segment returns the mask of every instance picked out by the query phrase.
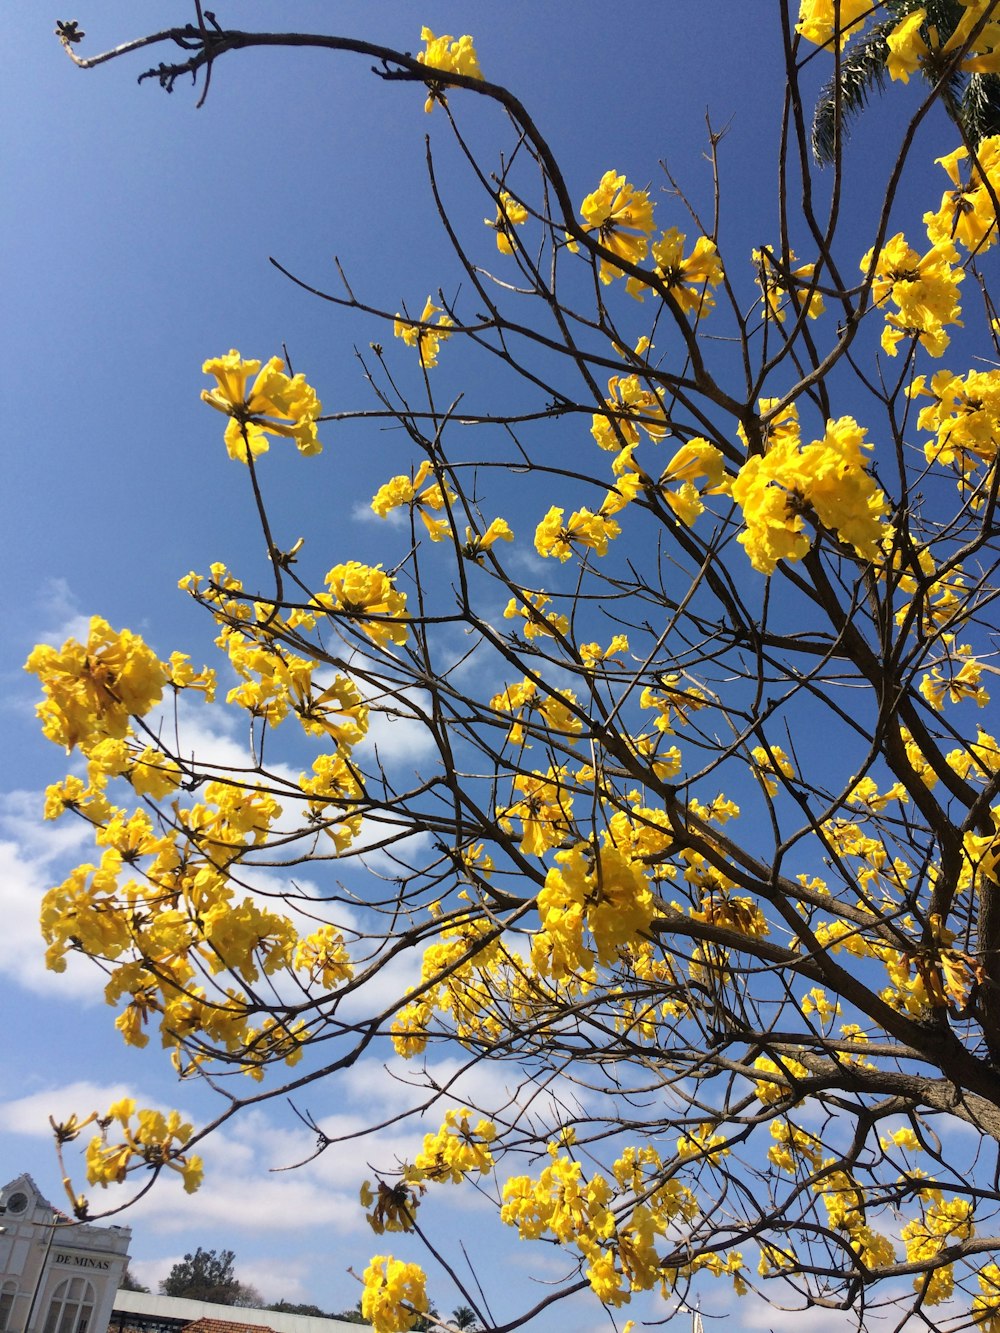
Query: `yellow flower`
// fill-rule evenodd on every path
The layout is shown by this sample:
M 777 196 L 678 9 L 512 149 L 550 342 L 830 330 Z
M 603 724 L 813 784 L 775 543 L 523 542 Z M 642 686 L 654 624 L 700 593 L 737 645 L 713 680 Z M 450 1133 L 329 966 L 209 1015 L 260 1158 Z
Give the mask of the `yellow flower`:
M 576 695 L 569 689 L 548 694 L 532 681 L 525 679 L 518 683 L 509 685 L 491 700 L 490 707 L 500 712 L 512 714 L 513 720 L 507 738 L 508 743 L 526 746 L 526 731 L 534 737 L 543 736 L 548 731 L 555 732 L 561 742 L 568 740 L 571 745 L 582 729 L 582 723 L 574 710 L 577 704 Z
M 523 632 L 526 639 L 531 640 L 538 637 L 552 637 L 554 633 L 567 635 L 570 627 L 568 617 L 555 611 L 545 611 L 545 607 L 551 602 L 551 598 L 541 591 L 535 593 L 523 591 L 520 599 L 514 596 L 510 599 L 503 613 L 505 619 L 521 618 L 524 622 Z
M 972 1307 L 972 1317 L 975 1324 L 987 1333 L 1000 1333 L 1000 1267 L 995 1263 L 989 1263 L 976 1275 L 982 1294 L 975 1296 Z
M 707 288 L 722 282 L 723 270 L 715 244 L 706 236 L 698 236 L 691 254 L 685 258 L 683 252 L 686 236 L 674 227 L 664 232 L 660 239 L 652 245 L 652 253 L 657 274 L 684 313 L 703 312 L 715 303 Z M 631 276 L 625 285 L 628 293 L 641 301 L 647 286 Z
M 523 225 L 528 217 L 527 208 L 506 191 L 502 190 L 499 195 L 496 220 L 484 219 L 484 223 L 495 230 L 497 248 L 503 254 L 510 256 L 514 254 L 514 238 L 513 227 Z
M 566 523 L 563 522 L 564 509 L 552 506 L 537 528 L 535 535 L 535 548 L 540 556 L 555 556 L 563 563 L 572 556 L 574 546 L 592 550 L 599 556 L 606 555 L 608 541 L 618 536 L 621 530 L 617 523 L 603 512 L 593 513 L 585 508 L 574 512 Z
M 756 281 L 762 292 L 762 302 L 766 313 L 781 322 L 785 320 L 788 297 L 800 307 L 804 307 L 809 318 L 816 319 L 825 309 L 822 296 L 817 292 L 810 293 L 811 280 L 815 271 L 815 264 L 805 264 L 793 269 L 795 254 L 789 250 L 787 268 L 779 263 L 778 259 L 769 248 L 752 250 L 752 256 L 757 268 Z
M 422 1150 L 415 1157 L 412 1168 L 407 1170 L 407 1179 L 413 1181 L 425 1180 L 460 1182 L 469 1174 L 487 1175 L 493 1170 L 493 1157 L 487 1145 L 496 1137 L 496 1128 L 490 1120 L 480 1119 L 474 1126 L 471 1122 L 472 1112 L 467 1108 L 446 1111 L 444 1123 L 436 1133 L 425 1136 Z
M 503 828 L 510 832 L 513 819 L 518 819 L 522 826 L 520 849 L 525 855 L 542 857 L 546 851 L 566 842 L 571 829 L 573 796 L 563 784 L 564 770 L 550 770 L 544 775 L 537 771 L 530 775 L 520 774 L 514 779 L 513 790 L 521 799 L 497 812 Z
M 920 31 L 926 20 L 927 14 L 925 8 L 919 8 L 906 15 L 894 28 L 887 38 L 889 53 L 886 65 L 891 78 L 907 83 L 910 75 L 918 70 L 922 61 L 930 54 L 930 50 Z
M 514 535 L 507 521 L 502 516 L 493 519 L 484 532 L 479 533 L 467 526 L 465 532 L 465 543 L 462 549 L 463 555 L 468 559 L 481 562 L 483 554 L 490 549 L 499 539 L 511 543 L 514 539 Z
M 274 357 L 262 367 L 258 360 L 244 361 L 235 349 L 224 356 L 207 360 L 203 365 L 203 373 L 215 376 L 216 389 L 202 391 L 202 400 L 230 417 L 225 434 L 225 443 L 230 457 L 246 463 L 249 455 L 257 456 L 267 451 L 269 445 L 268 434 L 294 439 L 301 454 L 317 455 L 322 447 L 316 435 L 316 419 L 322 410 L 320 400 L 301 374 L 291 377 L 284 373 L 282 358 Z M 247 384 L 251 375 L 257 376 L 248 391 Z
M 942 635 L 941 640 L 944 651 L 943 668 L 936 666 L 923 676 L 919 688 L 921 694 L 936 711 L 942 711 L 945 701 L 955 704 L 967 699 L 975 701 L 980 708 L 989 703 L 990 695 L 980 682 L 983 667 L 974 656 L 969 645 L 954 645 L 954 635 Z
M 841 47 L 862 29 L 866 17 L 872 10 L 871 0 L 800 0 L 799 20 L 795 28 L 806 40 L 816 45 L 825 46 L 834 40 L 836 26 L 839 20 L 838 42 Z
M 655 907 L 644 867 L 609 844 L 595 854 L 591 846 L 580 844 L 555 853 L 556 865 L 549 869 L 537 902 L 541 927 L 532 940 L 532 959 L 540 973 L 559 979 L 590 969 L 595 958 L 606 966 L 615 960 L 621 948 L 636 943 L 649 926 Z M 593 942 L 593 948 L 585 941 L 585 932 Z
M 328 990 L 353 977 L 353 967 L 341 933 L 334 927 L 328 924 L 320 927 L 310 935 L 301 937 L 295 946 L 293 965 L 296 970 L 307 972 L 309 981 Z
M 653 208 L 646 191 L 638 190 L 626 181 L 625 176 L 609 169 L 603 176 L 597 190 L 584 199 L 580 209 L 585 232 L 596 232 L 599 243 L 613 253 L 633 264 L 639 263 L 645 258 L 648 248 L 648 237 L 654 229 Z M 608 284 L 622 275 L 622 270 L 603 257 L 600 262 L 599 276 L 602 283 Z
M 706 440 L 699 437 L 690 441 L 678 450 L 660 476 L 659 486 L 665 499 L 679 519 L 689 528 L 704 510 L 702 495 L 729 494 L 730 479 L 725 472 L 722 453 Z M 695 485 L 696 480 L 703 477 L 705 481 L 701 489 Z M 678 489 L 665 489 L 674 484 Z
M 404 505 L 417 509 L 432 541 L 438 542 L 452 532 L 448 518 L 435 518 L 427 511 L 440 512 L 455 501 L 457 497 L 451 489 L 434 479 L 425 485 L 432 476 L 432 466 L 429 460 L 424 460 L 412 481 L 403 475 L 395 476 L 378 491 L 371 504 L 372 509 L 379 517 L 387 517 L 391 511 Z
M 417 61 L 428 68 L 455 74 L 479 81 L 484 77 L 480 68 L 472 37 L 467 34 L 455 39 L 450 33 L 437 38 L 427 26 L 421 28 L 421 39 L 426 43 L 426 50 L 417 54 Z M 425 102 L 425 113 L 431 113 L 435 101 L 447 103 L 441 82 L 428 78 L 427 85 L 429 94 Z
M 315 600 L 320 610 L 341 613 L 358 625 L 368 637 L 381 646 L 390 643 L 405 644 L 408 634 L 406 604 L 406 595 L 396 590 L 389 576 L 378 567 L 370 567 L 354 560 L 334 567 L 325 578 L 330 594 L 321 594 Z
M 134 790 L 140 795 L 148 795 L 154 800 L 160 800 L 178 788 L 183 774 L 175 762 L 166 758 L 161 752 L 151 746 L 147 746 L 136 760 L 128 775 Z
M 608 395 L 604 402 L 612 414 L 593 414 L 591 433 L 601 449 L 616 451 L 639 443 L 639 427 L 654 441 L 658 441 L 669 433 L 669 425 L 666 413 L 658 396 L 650 390 L 642 388 L 639 377 L 635 374 L 624 377 L 614 376 L 608 380 Z
M 451 336 L 450 331 L 455 322 L 446 314 L 441 312 L 441 308 L 435 305 L 429 295 L 418 323 L 413 323 L 397 315 L 394 322 L 394 336 L 402 338 L 406 345 L 417 348 L 421 366 L 425 368 L 432 368 L 436 366 L 440 344 Z M 439 318 L 433 326 L 430 322 L 435 314 L 439 314 Z
M 1000 440 L 1000 372 L 972 370 L 963 378 L 943 369 L 933 376 L 927 388 L 925 376 L 917 376 L 908 390 L 911 397 L 928 397 L 932 402 L 921 409 L 917 421 L 918 429 L 936 432 L 936 440 L 924 446 L 926 461 L 953 468 L 958 474 L 960 488 L 966 490 L 978 484 L 977 474 L 981 468 L 989 469 L 995 461 Z

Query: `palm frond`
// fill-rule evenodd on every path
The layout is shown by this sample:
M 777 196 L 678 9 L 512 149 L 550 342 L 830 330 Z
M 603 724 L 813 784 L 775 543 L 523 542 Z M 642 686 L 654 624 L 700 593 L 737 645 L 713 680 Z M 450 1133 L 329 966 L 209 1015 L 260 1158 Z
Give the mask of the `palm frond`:
M 858 115 L 866 107 L 873 92 L 883 90 L 888 79 L 887 64 L 889 50 L 886 39 L 895 26 L 894 19 L 875 26 L 854 41 L 841 61 L 839 74 L 841 122 L 839 129 L 842 142 L 849 135 L 849 119 Z M 837 137 L 837 79 L 831 79 L 821 91 L 814 112 L 811 134 L 812 148 L 817 161 L 823 166 L 833 162 Z
M 960 103 L 959 110 L 961 125 L 972 144 L 978 147 L 984 138 L 1000 134 L 1000 76 L 993 74 L 971 74 Z

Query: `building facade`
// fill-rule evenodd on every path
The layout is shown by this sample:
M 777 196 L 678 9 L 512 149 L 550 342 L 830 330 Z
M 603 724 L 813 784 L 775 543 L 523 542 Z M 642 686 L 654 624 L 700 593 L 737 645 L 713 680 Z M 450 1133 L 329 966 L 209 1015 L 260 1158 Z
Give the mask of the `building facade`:
M 119 1284 L 127 1262 L 131 1231 L 128 1227 L 75 1224 L 45 1199 L 29 1175 L 22 1175 L 0 1189 L 0 1333 L 106 1333 Z

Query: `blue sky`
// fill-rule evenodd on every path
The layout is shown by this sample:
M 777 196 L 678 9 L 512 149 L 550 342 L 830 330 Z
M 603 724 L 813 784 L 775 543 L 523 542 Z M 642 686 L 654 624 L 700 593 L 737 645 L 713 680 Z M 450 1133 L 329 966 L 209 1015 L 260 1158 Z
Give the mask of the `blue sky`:
M 86 73 L 74 69 L 51 34 L 56 17 L 79 17 L 88 52 L 191 17 L 184 0 L 83 0 L 72 16 L 35 4 L 12 7 L 5 19 L 9 61 L 0 95 L 4 126 L 4 375 L 7 416 L 2 731 L 6 790 L 0 798 L 0 876 L 9 946 L 0 958 L 0 990 L 6 1014 L 0 1106 L 0 1177 L 28 1169 L 55 1203 L 61 1186 L 46 1127 L 49 1112 L 86 1111 L 121 1093 L 205 1114 L 192 1088 L 176 1093 L 157 1051 L 124 1051 L 100 1002 L 100 978 L 82 969 L 57 978 L 44 973 L 34 925 L 39 894 L 87 847 L 73 828 L 40 823 L 41 790 L 64 773 L 62 756 L 38 734 L 33 690 L 20 665 L 36 640 L 60 642 L 95 612 L 147 635 L 159 651 L 208 656 L 211 629 L 175 585 L 180 575 L 221 558 L 236 568 L 260 560 L 261 542 L 244 473 L 225 456 L 218 419 L 199 402 L 202 360 L 233 347 L 265 359 L 286 345 L 332 411 L 371 405 L 353 349 L 389 335 L 376 321 L 315 300 L 268 264 L 271 255 L 315 285 L 334 287 L 336 254 L 359 293 L 378 307 L 419 310 L 427 293 L 456 282 L 454 263 L 436 224 L 424 167 L 425 133 L 447 154 L 443 117 L 423 115 L 420 87 L 381 84 L 362 59 L 317 52 L 247 51 L 220 61 L 204 108 L 184 83 L 169 98 L 151 82 L 136 87 L 142 56 Z M 660 192 L 664 157 L 701 207 L 710 207 L 711 179 L 703 158 L 706 114 L 729 131 L 723 143 L 723 248 L 740 255 L 774 239 L 775 124 L 783 90 L 774 5 L 704 0 L 697 6 L 632 3 L 611 22 L 607 6 L 584 0 L 568 6 L 403 1 L 219 5 L 219 20 L 235 26 L 335 31 L 417 51 L 420 27 L 474 35 L 484 71 L 523 97 L 580 199 L 610 166 Z M 267 1174 L 308 1154 L 310 1136 L 289 1113 L 268 1104 L 221 1132 L 209 1159 L 210 1183 L 192 1200 L 170 1186 L 132 1211 L 134 1269 L 154 1287 L 174 1259 L 197 1244 L 233 1247 L 243 1276 L 271 1299 L 309 1300 L 331 1310 L 352 1304 L 359 1294 L 344 1270 L 378 1248 L 355 1203 L 365 1155 L 351 1145 L 299 1173 Z M 325 429 L 325 455 L 306 472 L 297 458 L 269 457 L 268 489 L 281 516 L 328 547 L 329 560 L 380 558 L 381 531 L 361 511 L 379 484 L 410 461 L 394 435 L 353 424 Z M 316 1093 L 310 1108 L 348 1130 L 407 1094 L 374 1059 Z M 878 137 L 915 103 L 915 89 L 896 89 L 852 144 L 844 209 L 861 219 L 883 188 Z M 562 1271 L 556 1258 L 502 1237 L 483 1279 L 495 1299 Z M 502 138 L 495 114 L 456 95 L 452 102 L 491 167 Z M 448 1219 L 466 1237 L 486 1229 L 486 1206 L 463 1199 Z M 947 128 L 934 121 L 918 140 L 925 161 L 955 146 Z M 784 1328 L 778 1315 L 750 1301 L 740 1307 L 743 1328 Z M 222 752 L 238 739 L 194 717 L 191 733 Z M 573 1328 L 611 1327 L 596 1306 L 574 1306 Z M 414 1126 L 370 1155 L 413 1152 Z M 460 1300 L 443 1277 L 431 1289 L 443 1309 Z M 726 1307 L 726 1292 L 705 1288 L 705 1311 Z M 566 1311 L 537 1322 L 539 1330 L 568 1327 Z M 480 200 L 465 220 L 479 226 Z

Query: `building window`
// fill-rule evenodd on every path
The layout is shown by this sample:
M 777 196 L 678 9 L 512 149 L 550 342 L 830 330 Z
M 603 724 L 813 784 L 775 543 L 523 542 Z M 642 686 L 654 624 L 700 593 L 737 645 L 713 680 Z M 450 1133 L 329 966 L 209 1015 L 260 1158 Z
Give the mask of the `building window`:
M 83 1277 L 74 1277 L 61 1283 L 53 1295 L 44 1327 L 44 1333 L 87 1333 L 91 1322 L 95 1300 L 94 1287 Z
M 5 1281 L 0 1286 L 0 1333 L 5 1333 L 9 1326 L 10 1318 L 16 1293 L 16 1283 L 12 1281 Z

